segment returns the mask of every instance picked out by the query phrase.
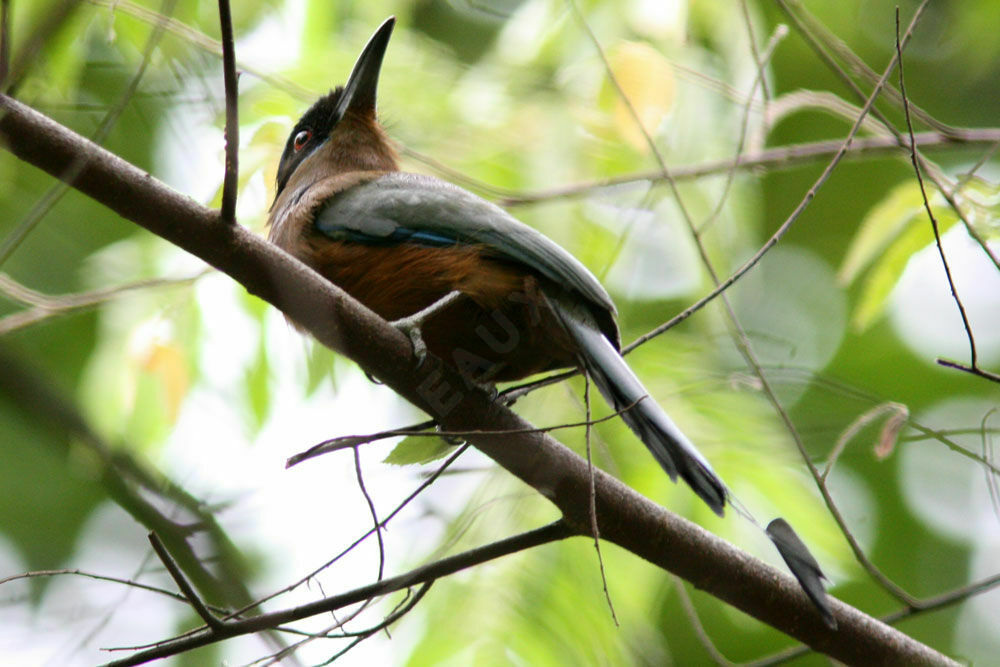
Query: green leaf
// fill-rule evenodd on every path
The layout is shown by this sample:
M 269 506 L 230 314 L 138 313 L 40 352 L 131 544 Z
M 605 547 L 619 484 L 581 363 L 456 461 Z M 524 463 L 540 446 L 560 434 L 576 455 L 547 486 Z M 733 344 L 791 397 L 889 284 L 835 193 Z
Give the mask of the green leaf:
M 264 336 L 262 334 L 258 347 L 256 356 L 252 364 L 247 370 L 245 383 L 250 413 L 253 418 L 253 427 L 258 430 L 263 424 L 269 412 L 271 404 L 271 381 L 269 363 Z
M 248 314 L 262 324 L 270 308 L 269 304 L 258 297 L 245 291 L 240 291 L 240 303 L 244 309 Z
M 861 224 L 857 233 L 852 240 L 838 274 L 838 279 L 841 284 L 850 284 L 883 252 L 888 245 L 906 229 L 907 224 L 923 211 L 922 199 L 918 184 L 908 181 L 897 186 L 878 204 L 871 209 Z
M 400 441 L 389 455 L 384 459 L 384 463 L 401 466 L 405 465 L 424 464 L 443 458 L 453 451 L 454 447 L 439 436 L 427 435 L 429 436 L 409 436 Z
M 314 341 L 307 356 L 307 376 L 306 397 L 310 396 L 320 387 L 324 380 L 334 380 L 334 375 L 336 354 L 326 346 Z

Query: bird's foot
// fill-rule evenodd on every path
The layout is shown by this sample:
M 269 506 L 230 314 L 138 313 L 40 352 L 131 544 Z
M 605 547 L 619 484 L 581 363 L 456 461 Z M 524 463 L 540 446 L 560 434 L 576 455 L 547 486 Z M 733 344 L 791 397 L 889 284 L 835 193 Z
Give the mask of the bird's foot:
M 394 326 L 409 337 L 412 345 L 414 354 L 417 358 L 421 365 L 427 354 L 427 348 L 422 336 L 421 328 L 429 318 L 453 303 L 463 295 L 457 290 L 451 292 L 425 308 L 411 315 L 389 322 Z

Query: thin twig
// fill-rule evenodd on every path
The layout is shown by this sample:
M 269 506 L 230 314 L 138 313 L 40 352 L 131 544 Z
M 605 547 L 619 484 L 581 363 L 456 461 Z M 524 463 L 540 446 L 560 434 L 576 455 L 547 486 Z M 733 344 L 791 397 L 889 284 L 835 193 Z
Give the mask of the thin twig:
M 235 63 L 235 54 L 232 23 L 229 0 L 218 0 L 219 10 L 226 110 L 225 135 L 225 170 L 220 215 L 223 221 L 235 224 L 235 212 L 238 184 L 238 160 L 239 138 L 238 105 L 238 79 Z
M 55 0 L 45 5 L 44 11 L 36 13 L 41 15 L 33 30 L 25 35 L 21 35 L 19 41 L 20 47 L 10 60 L 8 73 L 3 90 L 5 94 L 14 96 L 23 82 L 29 68 L 43 60 L 39 55 L 52 38 L 68 23 L 83 0 Z
M 977 173 L 1000 149 L 1000 140 L 990 146 L 977 161 L 964 173 L 960 175 L 952 190 L 953 195 L 957 194 L 963 190 L 967 184 L 973 180 Z
M 377 580 L 381 581 L 384 575 L 385 557 L 385 547 L 380 523 L 376 509 L 373 501 L 365 486 L 358 447 L 354 447 L 353 450 L 356 475 L 359 488 L 368 506 L 373 522 L 378 545 L 379 557 Z
M 436 422 L 432 420 L 428 420 L 400 429 L 394 429 L 365 435 L 347 436 L 341 436 L 323 441 L 305 450 L 286 459 L 286 469 L 311 458 L 329 452 L 358 446 L 393 437 L 398 437 L 400 432 L 410 434 L 422 432 L 435 426 Z
M 942 358 L 937 358 L 936 363 L 942 366 L 958 370 L 989 380 L 993 382 L 1000 383 L 1000 375 L 989 371 L 984 370 L 974 366 L 968 366 L 962 363 Z
M 902 54 L 899 35 L 899 15 L 897 7 L 896 18 L 896 51 L 898 63 L 898 71 L 900 91 L 909 140 L 911 161 L 916 175 L 924 206 L 932 226 L 936 245 L 951 293 L 960 314 L 969 344 L 970 352 L 970 364 L 971 368 L 977 368 L 977 352 L 973 333 L 963 304 L 957 292 L 949 265 L 943 249 L 938 222 L 929 203 L 920 167 L 918 163 L 909 104 L 905 89 Z
M 762 388 L 793 438 L 803 460 L 818 487 L 826 505 L 859 562 L 865 570 L 889 592 L 903 602 L 912 606 L 917 600 L 880 571 L 868 558 L 847 525 L 818 469 L 812 462 L 798 432 L 785 409 L 781 405 L 768 380 L 758 366 L 757 375 L 760 379 Z M 906 44 L 929 1 L 924 0 L 916 11 L 901 42 L 900 49 L 894 53 L 876 87 L 863 108 L 865 113 L 872 108 L 875 99 L 898 62 L 902 47 Z M 756 364 L 756 360 L 751 357 L 752 363 Z M 854 129 L 858 127 L 856 122 Z
M 299 631 L 291 628 L 285 628 L 289 632 L 296 632 L 318 638 L 326 638 L 337 639 L 364 636 L 372 629 L 370 628 L 354 631 L 342 630 L 344 623 L 339 623 L 320 633 L 311 633 Z M 395 615 L 397 611 L 407 606 L 412 599 L 412 591 L 405 588 L 403 597 L 387 616 L 391 616 Z M 385 627 L 373 626 L 377 631 Z M 380 622 L 379 626 L 384 625 Z
M 589 506 L 591 534 L 598 562 L 604 595 L 615 627 L 620 626 L 610 594 L 600 543 L 600 533 L 597 516 L 596 492 L 591 443 L 592 427 L 591 419 L 590 378 L 584 372 L 585 433 L 585 443 L 586 455 L 589 477 Z
M 885 622 L 891 624 L 919 614 L 937 610 L 964 600 L 983 592 L 1000 586 L 1000 574 L 996 574 L 987 578 L 960 588 L 955 589 L 934 597 L 922 600 L 917 604 L 887 615 L 881 619 Z
M 766 378 L 760 373 L 763 388 L 791 434 L 796 445 L 821 494 L 828 509 L 862 567 L 890 593 L 905 603 L 912 606 L 916 602 L 915 598 L 882 573 L 868 558 L 847 525 L 819 471 L 812 462 L 798 433 L 785 410 L 780 405 Z M 898 62 L 900 50 L 894 53 L 879 82 L 865 106 L 864 111 L 870 110 L 874 100 Z M 924 0 L 916 11 L 901 42 L 901 47 L 906 44 L 929 1 Z
M 307 632 L 295 628 L 283 626 L 276 629 L 283 632 L 304 635 L 303 639 L 265 658 L 261 658 L 251 662 L 247 666 L 259 664 L 263 667 L 279 663 L 306 644 L 318 639 L 340 639 L 355 638 L 348 647 L 329 660 L 320 664 L 328 664 L 335 659 L 375 633 L 387 628 L 413 609 L 434 582 L 430 581 L 423 584 L 416 595 L 412 595 L 410 589 L 406 590 L 403 598 L 390 613 L 379 623 L 364 630 L 333 632 L 343 626 L 344 622 L 338 622 L 319 632 Z
M 617 262 L 622 252 L 627 245 L 632 235 L 636 231 L 641 216 L 653 208 L 657 182 L 651 182 L 639 203 L 630 210 L 621 231 L 616 240 L 615 247 L 606 255 L 603 268 L 596 274 L 600 282 L 604 282 L 608 274 Z
M 120 577 L 99 574 L 80 569 L 74 568 L 70 569 L 40 570 L 25 572 L 0 579 L 0 586 L 18 580 L 36 578 L 73 575 L 100 581 L 115 583 L 165 596 L 180 602 L 187 604 L 190 600 L 182 594 L 159 587 Z M 214 611 L 224 613 L 223 608 L 211 607 Z
M 996 475 L 1000 475 L 1000 469 L 991 461 L 984 459 L 981 455 L 962 446 L 953 440 L 947 437 L 945 433 L 931 428 L 917 422 L 910 421 L 909 426 L 920 433 L 925 438 L 936 440 L 953 452 L 983 467 Z M 989 374 L 984 371 L 974 371 L 959 364 L 942 363 L 946 365 L 978 375 L 985 377 Z M 958 431 L 958 435 L 964 434 L 962 431 Z
M 362 641 L 382 630 L 387 628 L 411 611 L 420 601 L 429 590 L 435 580 L 431 580 L 422 584 L 416 593 L 401 607 L 388 616 L 380 623 L 363 631 L 358 632 L 357 638 L 346 647 L 326 661 L 318 664 L 322 665 L 329 665 L 352 649 Z M 346 632 L 344 636 L 350 636 Z
M 0 393 L 37 422 L 66 435 L 91 458 L 96 477 L 110 498 L 142 525 L 155 532 L 168 545 L 172 555 L 195 586 L 207 596 L 230 605 L 244 604 L 252 598 L 244 583 L 244 559 L 203 501 L 192 496 L 169 478 L 150 472 L 127 453 L 129 443 L 122 443 L 119 451 L 101 438 L 89 424 L 71 399 L 62 393 L 53 382 L 19 358 L 0 348 Z M 217 555 L 211 568 L 198 556 L 189 541 L 195 531 L 199 532 L 199 542 L 207 543 Z M 183 509 L 187 517 L 186 525 L 179 525 L 174 517 L 164 513 L 163 506 Z
M 980 429 L 982 445 L 983 458 L 988 461 L 993 461 L 995 457 L 992 442 L 987 424 L 991 416 L 997 412 L 1000 408 L 994 407 L 983 416 L 980 425 Z M 995 517 L 1000 518 L 1000 486 L 998 486 L 997 476 L 987 468 L 984 471 L 985 480 Z
M 155 552 L 173 579 L 196 612 L 209 627 L 217 631 L 222 629 L 224 625 L 207 607 L 191 586 L 155 532 L 149 532 L 148 538 Z
M 787 26 L 782 24 L 776 27 L 767 44 L 762 56 L 757 55 L 755 45 L 752 50 L 758 64 L 756 72 L 742 115 L 742 120 L 740 124 L 740 132 L 736 142 L 736 153 L 733 159 L 733 166 L 726 174 L 726 178 L 721 195 L 716 206 L 706 219 L 697 228 L 698 234 L 703 234 L 719 215 L 723 209 L 727 200 L 736 176 L 744 149 L 750 121 L 751 106 L 758 88 L 765 79 L 765 69 L 779 43 L 788 33 Z M 745 0 L 741 0 L 741 4 L 746 12 Z
M 864 403 L 870 407 L 886 402 L 884 398 L 863 391 L 853 386 L 824 376 L 811 369 L 799 369 L 785 365 L 777 367 L 764 367 L 768 375 L 786 383 L 792 381 L 818 385 L 836 394 Z M 918 434 L 900 437 L 901 442 L 911 442 L 932 440 L 941 444 L 954 453 L 988 470 L 993 474 L 1000 476 L 1000 468 L 994 463 L 986 459 L 980 454 L 964 447 L 950 437 L 971 434 L 979 435 L 981 431 L 979 427 L 972 429 L 933 429 L 911 418 L 906 421 L 906 425 Z M 1000 433 L 1000 427 L 989 431 L 995 433 Z M 754 389 L 759 390 L 759 383 L 754 383 Z
M 748 39 L 750 50 L 754 60 L 755 66 L 758 71 L 762 71 L 766 63 L 770 60 L 770 56 L 762 56 L 758 50 L 753 22 L 749 12 L 748 3 L 744 0 L 740 0 L 740 8 L 742 17 L 747 30 Z M 771 93 L 765 77 L 761 79 L 761 89 L 763 101 L 765 109 L 771 97 Z M 753 91 L 750 96 L 752 100 Z
M 670 320 L 637 339 L 623 349 L 623 355 L 627 353 L 686 319 L 721 294 L 757 264 L 770 249 L 779 241 L 812 201 L 819 189 L 823 186 L 848 150 L 864 119 L 872 107 L 895 64 L 895 55 L 878 83 L 868 98 L 853 126 L 828 165 L 812 185 L 798 205 L 759 250 L 721 283 L 715 278 L 716 288 Z M 696 244 L 702 249 L 703 262 L 707 260 L 703 247 L 694 231 Z M 672 175 L 665 168 L 661 175 L 673 183 Z M 681 202 L 674 184 L 675 198 Z M 686 212 L 683 206 L 679 205 L 682 212 Z M 690 222 L 690 216 L 685 217 Z

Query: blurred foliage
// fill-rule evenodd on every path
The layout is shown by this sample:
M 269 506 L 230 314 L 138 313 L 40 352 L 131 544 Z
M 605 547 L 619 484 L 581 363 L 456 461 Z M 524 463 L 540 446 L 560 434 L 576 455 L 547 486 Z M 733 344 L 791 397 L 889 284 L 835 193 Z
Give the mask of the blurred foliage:
M 658 164 L 573 11 L 561 0 L 370 2 L 248 0 L 233 6 L 241 71 L 241 222 L 261 230 L 285 133 L 314 96 L 343 81 L 368 33 L 390 13 L 399 17 L 380 83 L 380 113 L 409 170 L 437 173 L 487 197 L 542 195 L 511 210 L 570 250 L 604 280 L 618 303 L 626 343 L 664 322 L 712 288 L 684 216 L 689 216 L 718 275 L 724 276 L 752 255 L 803 198 L 826 162 L 725 172 L 677 183 L 683 210 L 666 184 L 646 180 L 559 197 L 545 196 L 550 188 L 648 171 Z M 1000 393 L 996 385 L 937 366 L 908 345 L 892 308 L 912 258 L 934 239 L 908 158 L 903 154 L 845 161 L 777 247 L 726 295 L 813 462 L 822 466 L 835 443 L 862 414 L 890 400 L 907 406 L 912 420 L 885 461 L 869 454 L 885 419 L 866 424 L 847 445 L 828 481 L 840 508 L 867 555 L 893 580 L 915 595 L 935 595 L 996 571 L 982 565 L 1000 532 L 981 464 L 940 444 L 959 445 L 987 460 Z M 356 369 L 317 344 L 287 350 L 288 330 L 271 309 L 172 248 L 70 190 L 39 220 L 32 212 L 55 181 L 0 151 L 0 244 L 34 224 L 0 269 L 23 286 L 50 295 L 86 293 L 158 277 L 174 284 L 115 293 L 89 312 L 53 316 L 29 327 L 7 330 L 9 316 L 37 304 L 9 292 L 0 301 L 1 354 L 76 404 L 91 428 L 120 452 L 163 475 L 188 468 L 168 458 L 171 441 L 195 438 L 206 448 L 219 429 L 184 424 L 205 405 L 223 405 L 238 416 L 225 433 L 248 449 L 283 409 L 338 389 Z M 404 625 L 410 641 L 395 651 L 413 664 L 692 664 L 708 660 L 680 596 L 690 594 L 709 638 L 731 660 L 753 660 L 786 647 L 790 640 L 709 598 L 680 590 L 672 578 L 610 545 L 603 552 L 619 628 L 610 620 L 591 543 L 575 540 L 540 548 L 438 583 Z M 771 109 L 784 109 L 772 127 L 763 113 L 760 87 L 748 115 L 746 98 L 757 74 L 745 20 L 737 3 L 580 0 L 580 7 L 641 122 L 670 167 L 734 159 L 739 152 L 844 137 L 860 104 L 809 47 L 778 2 L 746 2 L 758 51 L 783 23 L 792 29 L 778 44 L 764 76 Z M 719 301 L 628 356 L 631 365 L 759 520 L 784 515 L 800 532 L 834 582 L 833 594 L 875 615 L 900 607 L 861 570 L 807 473 L 788 433 L 741 354 L 738 336 Z M 216 4 L 180 0 L 141 83 L 104 143 L 110 150 L 212 205 L 221 195 L 223 110 Z M 37 0 L 13 3 L 11 85 L 16 96 L 85 136 L 93 134 L 137 71 L 160 4 L 151 0 Z M 71 430 L 38 418 L 9 367 L 0 386 L 0 533 L 26 569 L 69 566 L 96 510 L 114 496 L 103 464 Z M 930 4 L 905 55 L 907 92 L 927 113 L 952 126 L 991 125 L 1000 117 L 1000 57 L 993 0 Z M 442 539 L 409 545 L 408 563 L 494 540 L 552 519 L 549 505 L 502 475 L 482 475 L 484 482 L 439 513 Z M 759 530 L 736 518 L 717 519 L 682 486 L 671 485 L 622 424 L 614 419 L 594 427 L 594 461 L 638 490 L 777 565 Z M 799 18 L 811 16 L 878 73 L 894 53 L 894 3 L 852 1 L 787 3 Z M 983 619 L 998 614 L 995 594 L 906 622 L 901 628 L 940 650 L 983 662 L 1000 649 Z M 926 151 L 953 184 L 986 153 L 986 162 L 957 196 L 973 227 L 997 249 L 998 160 L 982 145 Z M 580 421 L 580 378 L 521 399 L 516 408 L 539 426 Z M 387 463 L 428 463 L 452 448 L 439 439 L 410 437 L 397 444 Z M 931 486 L 935 496 L 961 491 L 971 510 L 939 520 L 918 499 Z M 930 191 L 930 202 L 943 234 L 966 234 L 942 196 Z M 940 454 L 959 471 L 938 479 L 928 453 Z M 555 435 L 582 453 L 583 433 L 561 429 Z M 877 107 L 903 129 L 901 109 L 882 99 Z M 979 530 L 946 530 L 975 516 Z M 927 327 L 952 317 L 927 309 Z M 904 27 L 917 2 L 900 3 Z M 279 548 L 262 558 L 285 562 Z M 975 330 L 989 340 L 1000 328 Z

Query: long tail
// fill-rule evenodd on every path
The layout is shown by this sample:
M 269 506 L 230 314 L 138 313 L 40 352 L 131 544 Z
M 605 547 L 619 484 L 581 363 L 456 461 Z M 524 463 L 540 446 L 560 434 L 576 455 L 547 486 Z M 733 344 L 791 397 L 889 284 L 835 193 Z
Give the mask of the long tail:
M 594 323 L 589 322 L 550 298 L 550 303 L 565 328 L 578 345 L 580 361 L 607 402 L 620 413 L 623 420 L 642 441 L 674 482 L 678 475 L 706 502 L 716 514 L 722 516 L 727 497 L 726 487 L 713 471 L 710 465 L 668 416 L 650 396 L 620 354 Z

